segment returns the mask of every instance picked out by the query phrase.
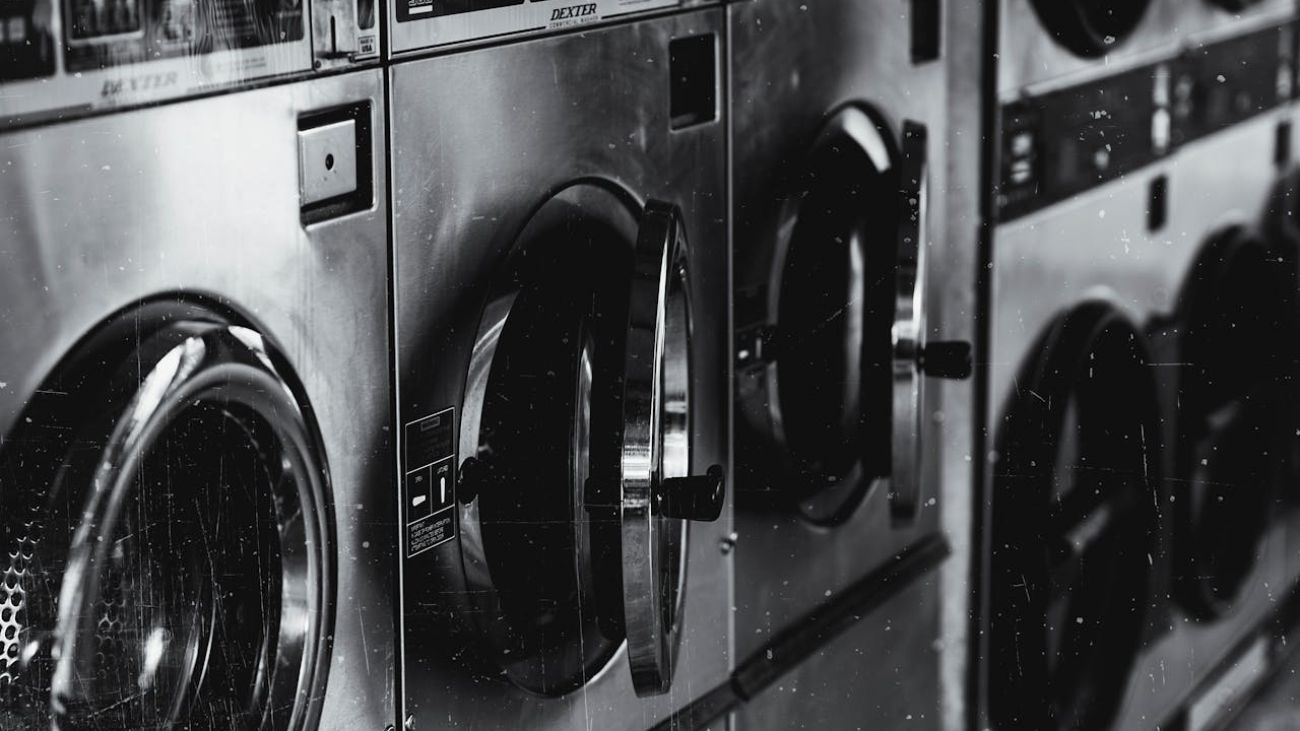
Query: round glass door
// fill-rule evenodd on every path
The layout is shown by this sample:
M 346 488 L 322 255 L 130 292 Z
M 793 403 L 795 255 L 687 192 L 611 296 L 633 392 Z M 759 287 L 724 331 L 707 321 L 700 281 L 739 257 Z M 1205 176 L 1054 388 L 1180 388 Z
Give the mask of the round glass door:
M 653 685 L 645 679 L 642 646 L 675 647 L 686 552 L 685 518 L 703 516 L 700 485 L 690 479 L 689 310 L 685 300 L 685 261 L 679 253 L 664 259 L 664 207 L 651 202 L 642 211 L 612 187 L 587 182 L 568 187 L 547 201 L 529 221 L 485 306 L 467 380 L 462 435 L 462 490 L 472 497 L 462 508 L 462 547 L 471 593 L 480 606 L 472 619 L 510 682 L 538 694 L 561 695 L 579 688 L 606 665 L 626 639 L 638 693 L 664 692 L 671 679 L 671 663 L 655 655 Z M 671 213 L 672 239 L 677 239 L 677 219 Z
M 617 385 L 625 333 L 627 280 L 637 223 L 630 206 L 606 188 L 586 184 L 569 188 L 547 202 L 531 219 L 485 307 L 467 381 L 464 436 L 473 458 L 461 472 L 474 498 L 463 510 L 467 572 L 475 594 L 485 600 L 480 627 L 510 681 L 538 694 L 557 695 L 576 689 L 603 667 L 623 640 L 619 589 L 600 586 L 596 579 L 599 569 L 620 558 L 616 502 L 588 494 L 593 477 L 616 475 L 621 418 Z
M 834 116 L 815 143 L 804 182 L 787 217 L 789 225 L 770 290 L 775 296 L 774 364 L 770 388 L 778 439 L 789 456 L 793 497 L 813 522 L 836 522 L 853 510 L 876 479 L 889 475 L 890 459 L 894 297 L 899 180 L 895 148 L 887 132 L 864 110 L 848 106 Z
M 1243 228 L 1235 227 L 1220 232 L 1208 242 L 1193 266 L 1180 297 L 1178 460 L 1184 488 L 1174 505 L 1180 593 L 1187 609 L 1197 616 L 1211 619 L 1229 611 L 1253 570 L 1274 498 L 1272 484 L 1286 445 L 1285 411 L 1280 407 L 1289 392 L 1291 334 L 1297 332 L 1296 312 L 1285 305 L 1293 296 L 1294 274 L 1262 241 Z
M 1159 479 L 1159 421 L 1145 345 L 1139 332 L 1108 304 L 1094 302 L 1083 304 L 1053 324 L 1021 373 L 997 437 L 997 459 L 993 470 L 990 547 L 989 708 L 995 729 L 1106 729 L 1118 711 L 1128 674 L 1140 647 L 1155 526 L 1155 488 Z
M 318 436 L 284 374 L 283 361 L 260 334 L 214 319 L 171 321 L 127 346 L 120 338 L 148 329 L 132 317 L 131 322 L 107 326 L 92 348 L 59 371 L 32 402 L 3 456 L 2 496 L 11 509 L 0 522 L 9 560 L 0 594 L 0 714 L 64 731 L 104 728 L 286 730 L 314 729 L 327 664 L 322 656 L 332 617 L 331 533 L 323 508 L 328 484 Z

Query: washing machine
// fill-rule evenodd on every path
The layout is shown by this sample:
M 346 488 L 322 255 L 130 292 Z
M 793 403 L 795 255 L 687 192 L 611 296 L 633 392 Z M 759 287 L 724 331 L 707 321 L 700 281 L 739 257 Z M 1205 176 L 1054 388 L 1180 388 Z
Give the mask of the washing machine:
M 408 728 L 646 729 L 728 677 L 732 658 L 729 463 L 728 254 L 726 246 L 725 128 L 721 90 L 725 41 L 720 10 L 702 10 L 393 65 L 390 80 L 399 467 L 404 531 L 401 545 L 403 718 Z
M 395 519 L 392 497 L 386 226 L 383 77 L 372 69 L 5 131 L 0 191 L 6 228 L 1 270 L 0 483 L 0 726 L 9 729 L 167 728 L 308 730 L 385 727 L 397 720 L 393 703 Z M 40 99 L 58 105 L 65 89 L 52 81 Z
M 997 6 L 999 64 L 989 78 L 996 97 L 990 171 L 996 189 L 985 210 L 988 221 L 984 384 L 986 464 L 977 521 L 982 558 L 973 723 L 992 728 L 1210 728 L 1234 700 L 1217 682 L 1240 686 L 1242 674 L 1263 672 L 1261 627 L 1272 615 L 1292 578 L 1282 561 L 1288 529 L 1278 502 L 1284 436 L 1279 411 L 1289 361 L 1286 305 L 1294 281 L 1258 227 L 1280 162 L 1288 155 L 1294 9 L 1282 3 L 1229 12 L 1201 4 L 1138 4 L 1073 3 Z M 1236 342 L 1241 361 L 1225 357 Z
M 727 6 L 731 38 L 732 186 L 736 388 L 736 642 L 743 688 L 736 726 L 748 729 L 843 728 L 914 723 L 934 727 L 940 719 L 940 584 L 936 570 L 949 549 L 941 520 L 942 482 L 969 484 L 969 386 L 971 314 L 976 269 L 975 248 L 951 245 L 946 233 L 948 67 L 943 51 L 943 2 L 916 2 L 893 8 L 871 3 L 750 0 Z

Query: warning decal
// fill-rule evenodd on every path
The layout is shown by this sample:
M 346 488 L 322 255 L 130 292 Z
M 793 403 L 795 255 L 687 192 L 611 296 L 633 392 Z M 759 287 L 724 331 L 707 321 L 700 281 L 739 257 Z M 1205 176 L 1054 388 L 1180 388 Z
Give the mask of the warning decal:
M 453 443 L 454 409 L 447 410 L 407 423 L 404 429 L 403 486 L 403 511 L 406 527 L 406 556 L 410 558 L 456 537 L 455 494 L 455 461 Z

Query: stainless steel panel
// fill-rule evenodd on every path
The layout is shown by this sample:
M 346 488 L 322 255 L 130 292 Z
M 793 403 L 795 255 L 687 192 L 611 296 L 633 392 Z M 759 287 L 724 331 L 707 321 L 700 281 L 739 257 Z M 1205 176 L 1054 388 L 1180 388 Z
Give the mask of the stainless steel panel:
M 944 235 L 933 243 L 934 258 L 945 264 L 932 274 L 931 321 L 943 337 L 976 342 L 977 282 L 981 274 L 981 198 L 982 116 L 985 103 L 982 82 L 988 55 L 983 51 L 984 3 L 979 0 L 950 0 L 944 6 L 944 62 L 947 66 L 946 93 L 946 171 L 942 196 Z M 975 551 L 975 482 L 982 460 L 976 452 L 976 431 L 982 416 L 976 413 L 975 390 L 982 366 L 978 365 L 971 381 L 940 380 L 932 390 L 944 425 L 936 455 L 941 529 L 951 543 L 952 555 L 940 569 L 939 631 L 936 640 L 940 654 L 939 727 L 948 731 L 967 728 L 968 690 L 973 667 L 970 660 L 973 577 Z M 976 350 L 975 363 L 984 363 L 988 354 Z
M 370 101 L 375 128 L 383 129 L 382 76 L 369 71 L 12 133 L 0 137 L 0 194 L 7 233 L 0 257 L 0 432 L 7 432 L 34 389 L 75 342 L 108 315 L 144 297 L 181 291 L 216 298 L 248 316 L 287 355 L 309 398 L 321 430 L 332 481 L 337 537 L 338 603 L 321 729 L 382 729 L 395 719 L 392 670 L 396 659 L 393 630 L 392 519 L 384 193 L 380 185 L 368 210 L 303 229 L 299 221 L 297 115 L 346 103 Z M 376 146 L 373 175 L 382 180 L 386 164 L 382 146 Z
M 462 403 L 480 313 L 502 262 L 534 210 L 559 188 L 579 179 L 597 178 L 621 186 L 643 202 L 652 198 L 679 205 L 683 214 L 695 314 L 692 396 L 697 408 L 692 448 L 695 465 L 729 464 L 727 420 L 729 409 L 724 123 L 719 120 L 671 132 L 667 95 L 668 42 L 678 37 L 717 33 L 720 53 L 725 53 L 720 11 L 700 11 L 572 35 L 395 65 L 391 70 L 395 267 L 399 413 L 404 422 Z M 448 723 L 475 729 L 643 729 L 727 679 L 731 664 L 731 559 L 720 546 L 731 530 L 730 503 L 718 522 L 691 525 L 683 632 L 675 681 L 666 696 L 635 698 L 625 648 L 581 689 L 555 699 L 525 693 L 480 665 L 486 659 L 457 626 L 455 590 L 464 580 L 456 541 L 406 563 L 404 581 L 407 602 L 404 704 L 417 729 Z M 412 631 L 417 622 L 448 627 L 422 636 Z

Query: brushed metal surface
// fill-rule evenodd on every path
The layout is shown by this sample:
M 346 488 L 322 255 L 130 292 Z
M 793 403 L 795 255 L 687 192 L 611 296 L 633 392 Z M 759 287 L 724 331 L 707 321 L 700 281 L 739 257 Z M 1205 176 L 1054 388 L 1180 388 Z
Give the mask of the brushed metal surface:
M 404 421 L 461 403 L 480 315 L 495 276 L 530 215 L 551 193 L 576 180 L 598 178 L 630 191 L 642 205 L 651 198 L 680 205 L 686 236 L 694 317 L 691 396 L 696 408 L 692 449 L 694 465 L 728 464 L 729 369 L 724 120 L 670 132 L 668 89 L 668 42 L 674 38 L 715 33 L 724 54 L 721 11 L 708 10 L 397 65 L 391 69 L 395 268 L 399 412 Z M 636 699 L 624 647 L 584 688 L 554 699 L 525 693 L 482 666 L 483 656 L 459 627 L 457 590 L 465 581 L 456 540 L 405 565 L 406 634 L 404 706 L 419 730 L 454 723 L 465 729 L 643 729 L 727 679 L 731 664 L 731 559 L 719 546 L 731 531 L 729 502 L 720 521 L 691 526 L 681 645 L 676 677 L 667 695 Z
M 996 435 L 1006 405 L 1017 392 L 1016 374 L 1049 320 L 1083 298 L 1097 296 L 1112 301 L 1139 324 L 1170 313 L 1192 262 L 1211 233 L 1231 223 L 1257 223 L 1274 177 L 1273 148 L 1275 124 L 1291 114 L 1284 108 L 1187 145 L 1172 156 L 1119 180 L 994 230 L 988 430 Z M 1162 519 L 1160 553 L 1152 557 L 1156 576 L 1150 598 L 1155 608 L 1114 729 L 1142 729 L 1164 722 L 1232 646 L 1271 611 L 1300 567 L 1287 567 L 1285 545 L 1295 526 L 1280 522 L 1263 538 L 1261 557 L 1233 614 L 1217 623 L 1196 623 L 1168 599 L 1170 519 Z M 1148 184 L 1160 174 L 1168 177 L 1168 223 L 1161 231 L 1149 232 L 1146 224 Z M 1167 415 L 1176 409 L 1178 394 L 1170 379 L 1158 375 L 1161 407 Z M 1166 504 L 1175 486 L 1168 480 L 1161 501 Z M 1175 367 L 1157 357 L 1156 369 Z M 1173 433 L 1165 434 L 1165 444 L 1172 444 Z
M 968 146 L 965 161 L 948 157 L 954 133 L 978 143 L 978 126 L 956 131 L 948 126 L 949 60 L 913 65 L 910 58 L 910 25 L 905 7 L 885 3 L 752 0 L 727 7 L 733 47 L 731 67 L 734 290 L 760 291 L 759 300 L 769 300 L 780 243 L 783 204 L 792 191 L 782 188 L 800 167 L 831 111 L 849 102 L 866 104 L 883 118 L 898 142 L 905 118 L 925 123 L 929 136 L 929 206 L 924 258 L 926 338 L 971 339 L 977 227 L 968 219 L 964 238 L 949 239 L 946 219 L 950 197 L 974 204 L 974 188 L 950 189 L 952 170 L 976 172 L 978 147 Z M 920 407 L 922 450 L 928 455 L 920 471 L 920 514 L 914 526 L 891 526 L 887 483 L 879 483 L 845 523 L 832 528 L 817 527 L 789 512 L 752 508 L 737 512 L 736 634 L 739 658 L 756 649 L 774 633 L 885 561 L 903 547 L 950 522 L 940 515 L 970 498 L 970 382 L 930 382 Z M 940 649 L 948 639 L 961 654 L 961 622 L 948 620 L 949 632 L 941 629 L 938 575 L 875 613 L 790 676 L 795 686 L 772 688 L 738 711 L 737 726 L 746 729 L 786 729 L 802 723 L 828 728 L 895 726 L 939 727 L 941 693 L 953 707 L 961 706 L 962 669 L 953 667 L 942 674 L 952 687 L 941 692 Z M 967 22 L 979 9 L 969 7 L 959 21 L 944 21 L 944 55 L 974 40 Z M 964 615 L 963 573 L 948 578 L 956 584 L 957 615 Z M 906 630 L 890 621 L 903 606 L 911 609 Z M 968 96 L 969 119 L 978 119 L 978 96 Z M 969 564 L 962 554 L 949 558 L 945 567 Z M 968 532 L 962 517 L 952 527 Z M 738 329 L 755 323 L 736 321 Z
M 947 66 L 946 91 L 945 181 L 942 191 L 944 237 L 931 243 L 931 252 L 945 265 L 931 275 L 930 322 L 941 323 L 942 336 L 976 343 L 977 281 L 988 272 L 983 268 L 981 210 L 984 95 L 984 74 L 990 61 L 982 46 L 987 13 L 983 0 L 948 0 L 944 7 L 944 62 Z M 977 430 L 981 428 L 983 415 L 976 412 L 976 384 L 988 354 L 975 351 L 976 372 L 970 381 L 941 380 L 931 387 L 945 425 L 936 455 L 941 528 L 952 546 L 953 555 L 940 569 L 939 633 L 936 642 L 940 650 L 940 728 L 950 731 L 968 728 L 968 692 L 972 670 L 973 571 L 977 555 L 975 548 L 975 482 L 982 460 L 976 452 Z
M 323 437 L 331 478 L 337 535 L 338 603 L 321 729 L 382 729 L 395 719 L 392 669 L 395 664 L 392 595 L 393 502 L 391 484 L 384 190 L 377 188 L 371 209 L 304 229 L 299 221 L 297 114 L 369 99 L 375 127 L 383 129 L 382 76 L 376 70 L 0 135 L 0 198 L 5 233 L 0 258 L 0 432 L 7 432 L 36 387 L 71 346 L 106 316 L 144 297 L 181 291 L 217 299 L 245 315 L 287 356 L 309 399 Z M 374 148 L 374 178 L 382 181 L 386 164 L 382 146 Z

